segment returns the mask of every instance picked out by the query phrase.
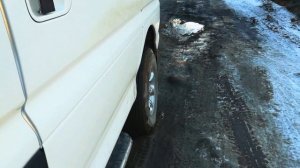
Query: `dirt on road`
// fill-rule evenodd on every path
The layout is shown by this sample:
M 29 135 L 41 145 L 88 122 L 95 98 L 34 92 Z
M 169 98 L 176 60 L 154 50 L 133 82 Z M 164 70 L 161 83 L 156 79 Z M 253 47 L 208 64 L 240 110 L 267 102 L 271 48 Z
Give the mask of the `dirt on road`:
M 276 32 L 278 39 L 284 39 L 297 46 L 300 39 L 275 23 L 273 15 L 264 5 L 263 1 L 258 10 L 265 11 L 264 16 L 255 14 L 246 16 L 233 7 L 240 5 L 220 0 L 161 0 L 161 22 L 159 54 L 159 92 L 158 121 L 156 129 L 152 135 L 135 139 L 133 149 L 127 167 L 165 168 L 170 167 L 194 168 L 203 167 L 300 167 L 300 158 L 291 156 L 299 154 L 292 151 L 294 141 L 288 139 L 281 131 L 276 120 L 280 116 L 283 109 L 280 103 L 276 104 L 278 91 L 283 85 L 272 77 L 272 71 L 268 68 L 274 65 L 261 60 L 271 55 L 273 60 L 277 59 L 277 55 L 282 52 L 273 49 L 274 45 L 267 45 L 266 40 L 272 41 L 263 33 L 262 28 L 267 32 Z M 204 25 L 204 29 L 196 33 L 188 34 L 181 33 L 173 23 L 177 22 L 184 23 L 190 22 Z M 292 74 L 300 72 L 300 68 L 294 67 Z M 292 67 L 296 65 L 286 63 Z M 298 80 L 298 76 L 292 79 Z M 295 141 L 299 140 L 297 135 Z
M 275 2 L 286 7 L 288 10 L 294 13 L 299 17 L 300 17 L 300 1 L 298 0 L 274 0 L 274 2 Z

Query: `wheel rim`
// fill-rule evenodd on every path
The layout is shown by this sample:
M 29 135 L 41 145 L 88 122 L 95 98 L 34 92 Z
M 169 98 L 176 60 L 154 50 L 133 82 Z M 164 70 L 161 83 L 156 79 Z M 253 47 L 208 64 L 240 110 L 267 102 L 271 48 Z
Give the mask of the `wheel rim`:
M 148 104 L 149 114 L 152 115 L 154 114 L 156 107 L 156 102 L 157 104 L 156 98 L 157 100 L 156 93 L 156 79 L 155 74 L 153 70 L 152 68 L 148 79 L 149 84 L 148 87 Z

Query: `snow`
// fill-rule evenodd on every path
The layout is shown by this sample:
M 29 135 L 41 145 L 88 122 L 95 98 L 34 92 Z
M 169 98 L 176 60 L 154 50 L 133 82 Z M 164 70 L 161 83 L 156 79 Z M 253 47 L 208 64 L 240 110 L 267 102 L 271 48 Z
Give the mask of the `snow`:
M 171 20 L 172 25 L 175 30 L 181 35 L 189 35 L 204 31 L 204 25 L 197 23 L 193 22 L 189 22 L 181 23 L 183 22 L 179 19 L 175 19 Z
M 265 50 L 259 56 L 254 58 L 254 61 L 257 65 L 265 67 L 268 71 L 269 78 L 273 86 L 274 95 L 272 105 L 270 109 L 266 109 L 270 112 L 278 112 L 278 117 L 274 118 L 278 130 L 282 135 L 283 139 L 288 142 L 287 145 L 289 158 L 296 162 L 300 163 L 300 78 L 298 74 L 300 73 L 300 29 L 299 25 L 293 25 L 290 20 L 295 17 L 295 16 L 282 7 L 274 3 L 270 2 L 274 10 L 268 12 L 263 7 L 264 0 L 224 0 L 227 5 L 240 15 L 247 18 L 254 18 L 258 20 L 256 27 L 263 41 L 260 45 Z M 266 21 L 266 18 L 271 16 L 273 21 Z
M 189 39 L 201 33 L 203 33 L 204 29 L 205 26 L 201 24 L 194 22 L 190 21 L 186 21 L 182 20 L 179 18 L 171 18 L 165 25 L 165 26 L 161 31 L 161 33 L 173 38 L 181 42 L 187 41 Z

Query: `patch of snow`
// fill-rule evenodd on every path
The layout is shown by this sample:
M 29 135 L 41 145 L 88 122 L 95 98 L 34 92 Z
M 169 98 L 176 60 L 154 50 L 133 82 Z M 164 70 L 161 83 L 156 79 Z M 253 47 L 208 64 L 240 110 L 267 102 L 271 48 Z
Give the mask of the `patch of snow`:
M 161 28 L 161 33 L 168 36 L 173 38 L 181 42 L 187 41 L 187 40 L 204 31 L 204 25 L 194 22 L 186 22 L 178 18 L 174 18 L 176 19 L 170 19 L 168 23 L 166 23 L 164 28 L 162 30 Z
M 187 35 L 196 34 L 196 33 L 204 31 L 204 25 L 197 23 L 193 22 L 189 22 L 181 23 L 183 22 L 179 19 L 175 19 L 171 20 L 172 25 L 175 30 L 181 35 Z
M 268 110 L 278 112 L 278 117 L 274 118 L 278 130 L 282 135 L 286 143 L 284 146 L 288 149 L 289 160 L 290 159 L 299 166 L 300 160 L 300 81 L 300 77 L 294 74 L 300 73 L 300 29 L 299 25 L 293 25 L 290 20 L 296 17 L 283 7 L 269 1 L 273 9 L 271 12 L 264 9 L 263 6 L 266 1 L 262 0 L 224 0 L 227 5 L 233 9 L 239 14 L 249 19 L 255 17 L 258 21 L 256 27 L 263 41 L 261 45 L 264 50 L 259 56 L 254 58 L 255 63 L 266 68 L 271 82 L 273 86 L 274 97 L 273 98 L 273 108 Z M 269 17 L 272 17 L 272 21 L 265 20 Z M 295 164 L 291 166 L 292 168 Z

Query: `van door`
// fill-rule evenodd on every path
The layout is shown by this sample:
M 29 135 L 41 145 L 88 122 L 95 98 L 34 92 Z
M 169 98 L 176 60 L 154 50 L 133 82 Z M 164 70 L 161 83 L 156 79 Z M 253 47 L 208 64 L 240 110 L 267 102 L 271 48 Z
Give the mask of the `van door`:
M 1 62 L 0 71 L 0 138 L 0 167 L 23 167 L 30 159 L 39 148 L 39 145 L 36 137 L 34 133 L 29 126 L 25 121 L 22 116 L 21 111 L 22 106 L 25 102 L 25 97 L 24 97 L 21 85 L 19 78 L 16 64 L 14 59 L 14 55 L 11 46 L 9 37 L 7 33 L 4 19 L 0 16 L 0 64 Z M 2 12 L 0 7 L 1 14 Z
M 2 0 L 7 13 L 24 73 L 24 77 L 27 88 L 28 98 L 25 108 L 38 130 L 40 134 L 48 161 L 49 167 L 82 167 L 87 161 L 98 141 L 103 138 L 103 134 L 129 84 L 134 80 L 142 52 L 143 46 L 143 38 L 141 34 L 141 24 L 133 24 L 125 30 L 124 26 L 139 14 L 144 2 L 137 0 L 111 0 L 107 1 L 95 0 L 54 0 L 48 9 L 43 9 L 41 0 Z M 52 0 L 42 0 L 48 3 Z

